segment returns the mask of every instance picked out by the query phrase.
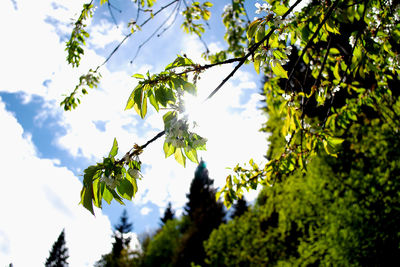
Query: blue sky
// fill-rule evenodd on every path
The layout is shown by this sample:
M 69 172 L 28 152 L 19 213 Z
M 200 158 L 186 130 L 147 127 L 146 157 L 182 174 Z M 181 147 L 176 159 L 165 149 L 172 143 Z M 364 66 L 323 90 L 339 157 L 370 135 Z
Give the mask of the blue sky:
M 135 233 L 151 232 L 158 227 L 159 218 L 170 200 L 177 214 L 181 214 L 196 165 L 189 162 L 185 169 L 171 158 L 165 159 L 162 149 L 162 139 L 150 145 L 142 155 L 144 177 L 138 184 L 139 190 L 134 200 L 123 207 L 114 203 L 96 211 L 96 218 L 78 204 L 83 169 L 99 160 L 108 153 L 115 136 L 120 146 L 120 158 L 134 143 L 143 144 L 163 128 L 162 115 L 153 111 L 143 120 L 132 111 L 124 111 L 126 100 L 137 83 L 131 74 L 160 71 L 180 53 L 184 53 L 201 64 L 204 48 L 197 38 L 183 34 L 179 20 L 159 38 L 155 38 L 142 48 L 140 55 L 130 64 L 138 46 L 165 16 L 145 26 L 142 31 L 130 38 L 107 64 L 100 69 L 103 77 L 98 89 L 92 90 L 82 100 L 82 104 L 73 112 L 65 112 L 58 106 L 63 96 L 73 89 L 80 75 L 102 63 L 109 53 L 128 31 L 124 25 L 134 11 L 131 1 L 121 0 L 112 2 L 122 13 L 115 11 L 118 29 L 111 18 L 108 9 L 104 6 L 97 9 L 89 28 L 91 36 L 80 67 L 73 70 L 66 62 L 65 42 L 71 31 L 70 21 L 80 12 L 83 1 L 53 1 L 5 0 L 0 3 L 1 43 L 2 59 L 0 63 L 0 121 L 2 126 L 0 144 L 3 152 L 0 157 L 2 192 L 0 196 L 0 210 L 3 214 L 0 223 L 0 266 L 13 262 L 15 266 L 42 266 L 52 245 L 63 228 L 65 228 L 71 266 L 90 266 L 111 248 L 111 226 L 117 222 L 124 208 L 128 211 Z M 262 162 L 267 147 L 266 134 L 257 132 L 266 118 L 259 110 L 261 78 L 249 66 L 239 71 L 210 101 L 193 111 L 193 116 L 199 125 L 198 133 L 208 139 L 207 150 L 199 154 L 207 163 L 210 177 L 214 179 L 217 187 L 223 186 L 226 177 L 230 172 L 227 168 L 254 158 L 258 162 Z M 192 108 L 210 93 L 234 67 L 224 65 L 205 72 L 198 84 L 198 99 L 191 103 Z M 224 5 L 231 1 L 214 1 L 219 3 L 212 9 L 211 30 L 204 36 L 212 51 L 217 51 L 225 46 L 223 39 L 224 30 L 220 18 Z M 257 193 L 251 192 L 246 198 L 253 200 Z

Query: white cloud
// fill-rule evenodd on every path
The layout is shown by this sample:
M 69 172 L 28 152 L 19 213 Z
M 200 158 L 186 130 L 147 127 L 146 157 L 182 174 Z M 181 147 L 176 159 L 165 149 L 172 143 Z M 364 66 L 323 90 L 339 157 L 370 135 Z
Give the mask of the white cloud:
M 140 211 L 140 212 L 142 215 L 146 215 L 150 213 L 151 211 L 151 209 L 147 207 L 143 207 Z
M 308 1 L 303 1 L 301 2 L 295 7 L 294 12 L 299 11 L 301 11 L 301 9 L 310 3 L 310 0 L 306 0 Z M 295 2 L 295 0 L 290 0 L 289 2 L 289 6 L 292 6 Z
M 42 266 L 48 255 L 52 245 L 55 241 L 63 228 L 65 228 L 66 236 L 66 244 L 69 250 L 69 262 L 71 266 L 93 266 L 94 262 L 111 249 L 111 226 L 109 220 L 98 210 L 95 218 L 82 207 L 78 205 L 81 182 L 67 168 L 56 166 L 57 162 L 51 160 L 38 158 L 33 144 L 28 135 L 24 135 L 23 130 L 11 113 L 5 110 L 5 104 L 0 100 L 0 119 L 2 123 L 2 136 L 0 143 L 3 152 L 0 157 L 2 193 L 0 195 L 0 209 L 3 215 L 0 221 L 0 262 L 4 264 L 13 263 L 15 267 L 24 266 Z
M 124 26 L 121 24 L 117 26 L 109 21 L 104 19 L 103 19 L 98 23 L 100 24 L 93 25 L 90 28 L 90 35 L 89 42 L 93 47 L 97 49 L 98 48 L 104 49 L 107 45 L 112 43 L 114 42 L 118 42 L 118 43 L 125 37 L 120 29 Z

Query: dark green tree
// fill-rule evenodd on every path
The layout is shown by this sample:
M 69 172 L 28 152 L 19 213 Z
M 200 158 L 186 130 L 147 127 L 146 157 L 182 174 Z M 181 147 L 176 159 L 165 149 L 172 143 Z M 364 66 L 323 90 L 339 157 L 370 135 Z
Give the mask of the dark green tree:
M 148 244 L 145 244 L 143 254 L 137 261 L 140 261 L 138 265 L 141 266 L 151 267 L 154 266 L 161 266 L 165 267 L 170 266 L 177 266 L 175 263 L 175 259 L 178 252 L 182 238 L 185 232 L 188 227 L 189 220 L 187 216 L 183 216 L 178 219 L 172 219 L 168 220 L 156 234 L 149 240 Z
M 126 210 L 124 210 L 120 218 L 120 222 L 114 226 L 115 230 L 113 235 L 114 241 L 112 245 L 112 249 L 110 253 L 103 255 L 101 259 L 96 264 L 97 267 L 123 267 L 132 265 L 130 254 L 134 253 L 130 249 L 129 244 L 132 238 L 128 235 L 133 229 L 133 225 L 129 221 L 128 215 Z
M 55 243 L 53 245 L 48 258 L 46 260 L 45 266 L 48 267 L 63 267 L 68 266 L 68 264 L 67 260 L 69 257 L 68 252 L 68 248 L 66 247 L 65 236 L 65 230 L 63 229 Z M 12 266 L 12 264 L 9 265 Z
M 195 176 L 191 183 L 189 194 L 187 194 L 188 201 L 185 207 L 185 211 L 190 221 L 188 227 L 182 237 L 175 259 L 175 266 L 188 266 L 192 263 L 203 265 L 205 257 L 203 242 L 208 239 L 209 236 L 213 229 L 217 228 L 225 219 L 225 211 L 222 203 L 217 201 L 216 202 L 215 193 L 216 191 L 213 187 L 213 180 L 209 178 L 208 171 L 205 162 L 201 160 L 195 172 Z
M 127 212 L 128 211 L 124 210 L 120 219 L 120 223 L 115 226 L 114 237 L 114 241 L 112 249 L 112 254 L 114 259 L 120 258 L 122 250 L 127 249 L 131 240 L 131 237 L 129 237 L 123 236 L 129 233 L 133 230 L 133 224 L 128 222 L 128 217 Z
M 233 207 L 233 211 L 231 215 L 231 217 L 232 219 L 240 216 L 244 214 L 249 208 L 247 202 L 243 196 L 242 198 L 240 198 L 234 203 Z
M 161 224 L 162 225 L 163 225 L 169 220 L 171 220 L 175 218 L 175 211 L 172 209 L 171 202 L 169 202 L 167 207 L 164 212 L 164 214 L 162 218 L 160 218 Z

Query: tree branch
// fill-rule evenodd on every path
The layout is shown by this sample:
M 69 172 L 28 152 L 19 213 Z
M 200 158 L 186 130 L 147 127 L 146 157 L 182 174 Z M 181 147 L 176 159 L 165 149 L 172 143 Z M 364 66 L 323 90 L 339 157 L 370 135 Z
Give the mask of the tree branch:
M 336 6 L 338 5 L 339 1 L 340 0 L 336 0 L 331 6 L 328 10 L 324 18 L 321 23 L 320 22 L 316 30 L 312 36 L 307 43 L 305 47 L 304 47 L 300 56 L 297 60 L 292 68 L 292 69 L 286 82 L 285 89 L 285 93 L 291 80 L 294 73 L 294 71 L 297 66 L 307 50 L 311 45 L 313 41 L 319 32 L 322 27 L 329 18 Z

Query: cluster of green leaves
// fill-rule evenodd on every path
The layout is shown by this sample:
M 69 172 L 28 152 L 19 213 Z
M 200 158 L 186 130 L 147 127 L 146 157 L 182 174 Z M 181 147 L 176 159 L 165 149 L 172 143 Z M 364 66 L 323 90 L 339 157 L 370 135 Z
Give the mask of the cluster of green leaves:
M 208 21 L 210 19 L 211 13 L 208 9 L 213 6 L 213 4 L 209 2 L 199 3 L 201 2 L 194 1 L 191 6 L 187 6 L 185 10 L 182 13 L 183 18 L 184 16 L 184 21 L 181 27 L 183 28 L 186 33 L 190 33 L 190 34 L 194 33 L 200 37 L 205 31 L 204 26 L 202 23 L 198 23 L 199 19 L 200 20 Z
M 82 46 L 85 45 L 85 39 L 89 37 L 89 33 L 85 29 L 86 25 L 84 21 L 93 16 L 93 7 L 92 1 L 88 4 L 84 4 L 81 13 L 79 17 L 74 24 L 74 27 L 71 34 L 70 38 L 66 44 L 66 50 L 68 53 L 67 58 L 67 62 L 74 67 L 78 67 L 81 59 L 81 57 L 84 53 Z
M 163 117 L 165 128 L 166 134 L 167 136 L 164 143 L 163 147 L 166 158 L 174 154 L 176 161 L 185 167 L 186 162 L 186 158 L 197 164 L 199 163 L 197 154 L 197 150 L 205 150 L 206 140 L 197 134 L 192 132 L 188 130 L 188 125 L 186 119 L 178 119 L 178 113 L 175 111 L 168 111 Z
M 168 157 L 174 154 L 176 160 L 185 167 L 186 158 L 198 164 L 198 159 L 196 150 L 205 150 L 205 139 L 194 133 L 189 131 L 187 123 L 184 118 L 179 118 L 184 112 L 184 104 L 182 98 L 183 94 L 187 93 L 195 95 L 197 91 L 196 87 L 193 83 L 189 82 L 186 73 L 176 73 L 176 70 L 187 67 L 195 68 L 197 66 L 189 58 L 178 55 L 173 62 L 166 66 L 165 71 L 152 75 L 148 72 L 145 76 L 141 74 L 136 74 L 132 76 L 139 79 L 139 83 L 132 92 L 127 102 L 125 110 L 133 108 L 143 119 L 147 113 L 147 104 L 148 100 L 157 112 L 162 108 L 172 109 L 163 115 L 165 132 L 167 137 L 164 143 L 164 148 L 165 156 Z
M 206 55 L 206 58 L 211 61 L 211 63 L 221 62 L 227 59 L 229 55 L 233 55 L 235 57 L 240 57 L 244 56 L 244 49 L 247 45 L 247 40 L 245 35 L 247 26 L 250 22 L 247 16 L 245 8 L 244 9 L 245 0 L 241 0 L 237 1 L 232 1 L 232 3 L 225 6 L 224 11 L 222 15 L 222 20 L 226 30 L 224 37 L 225 40 L 228 44 L 228 49 L 220 51 L 213 55 Z
M 132 75 L 140 81 L 132 92 L 127 102 L 125 109 L 126 110 L 133 108 L 143 119 L 147 113 L 147 99 L 150 103 L 158 113 L 161 107 L 165 108 L 170 107 L 177 109 L 176 103 L 180 94 L 184 92 L 187 92 L 191 94 L 196 94 L 197 89 L 193 84 L 188 81 L 186 76 L 177 74 L 174 71 L 175 68 L 195 65 L 190 59 L 178 55 L 177 59 L 166 67 L 164 71 L 158 74 L 151 75 L 147 72 L 146 76 L 139 74 Z
M 140 147 L 135 147 L 135 151 L 131 154 L 128 153 L 122 160 L 114 159 L 118 152 L 118 144 L 115 138 L 113 144 L 108 156 L 109 157 L 103 158 L 103 162 L 88 167 L 84 171 L 83 187 L 81 191 L 81 201 L 80 203 L 94 215 L 93 203 L 97 208 L 102 208 L 102 204 L 103 198 L 109 205 L 114 198 L 120 204 L 124 205 L 123 199 L 131 200 L 137 192 L 137 179 L 141 178 L 140 172 L 141 164 L 138 158 L 138 154 L 142 151 Z
M 93 0 L 89 3 L 84 5 L 79 18 L 75 21 L 73 30 L 69 39 L 66 43 L 67 58 L 67 62 L 74 67 L 78 67 L 80 63 L 81 58 L 84 54 L 83 46 L 87 45 L 85 40 L 91 35 L 86 30 L 86 26 L 85 21 L 93 16 L 94 10 Z M 80 90 L 83 96 L 88 93 L 86 87 L 92 88 L 96 87 L 99 83 L 101 76 L 98 71 L 100 66 L 94 69 L 96 70 L 90 69 L 87 74 L 80 77 L 78 85 L 76 85 L 74 91 L 61 102 L 61 106 L 63 106 L 65 111 L 69 111 L 76 108 L 81 101 L 77 95 Z M 136 31 L 142 30 L 135 20 L 128 23 L 128 27 L 132 34 Z M 147 2 L 140 0 L 138 4 L 143 8 L 146 4 L 149 8 L 153 6 L 156 0 L 147 0 Z M 141 11 L 150 11 L 152 19 L 154 16 L 151 9 L 144 9 Z M 100 5 L 108 3 L 108 0 L 101 0 Z M 138 0 L 133 1 L 137 4 Z
M 147 4 L 147 8 L 148 6 L 149 8 L 153 6 L 156 1 L 156 0 L 136 0 L 132 1 L 135 3 L 139 3 L 141 7 L 145 7 Z
M 94 70 L 90 69 L 86 75 L 82 75 L 79 79 L 79 84 L 75 87 L 74 91 L 70 93 L 70 95 L 65 97 L 63 101 L 59 104 L 64 108 L 65 111 L 69 111 L 76 108 L 81 101 L 80 100 L 80 96 L 77 95 L 81 92 L 81 96 L 84 95 L 88 94 L 87 88 L 91 88 L 92 89 L 97 87 L 100 81 L 101 75 L 98 71 L 99 70 Z

